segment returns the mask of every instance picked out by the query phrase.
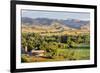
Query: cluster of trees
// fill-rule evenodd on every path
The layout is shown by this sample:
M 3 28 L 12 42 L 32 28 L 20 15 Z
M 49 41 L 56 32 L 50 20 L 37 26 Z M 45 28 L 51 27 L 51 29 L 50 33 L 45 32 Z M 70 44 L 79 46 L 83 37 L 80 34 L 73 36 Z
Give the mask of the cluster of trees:
M 55 56 L 57 54 L 57 50 L 60 49 L 74 48 L 75 47 L 79 44 L 89 44 L 90 42 L 90 36 L 88 35 L 72 36 L 67 36 L 69 35 L 63 36 L 42 36 L 37 33 L 22 33 L 22 40 L 21 45 L 22 43 L 22 48 L 25 48 L 27 45 L 28 51 L 31 51 L 32 49 L 39 50 L 44 50 L 48 53 L 46 54 L 48 57 L 52 57 Z

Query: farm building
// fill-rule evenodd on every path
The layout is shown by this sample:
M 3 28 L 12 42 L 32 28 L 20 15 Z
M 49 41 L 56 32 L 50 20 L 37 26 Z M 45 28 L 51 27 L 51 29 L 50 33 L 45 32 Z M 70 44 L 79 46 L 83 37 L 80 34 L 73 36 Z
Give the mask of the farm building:
M 45 51 L 43 50 L 32 50 L 31 52 L 33 56 L 44 56 L 45 55 Z

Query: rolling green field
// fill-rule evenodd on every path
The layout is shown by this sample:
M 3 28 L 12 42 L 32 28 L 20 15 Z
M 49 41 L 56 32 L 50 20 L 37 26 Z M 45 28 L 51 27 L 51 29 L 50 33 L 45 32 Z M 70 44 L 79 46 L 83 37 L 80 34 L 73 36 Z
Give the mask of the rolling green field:
M 90 50 L 88 49 L 59 49 L 57 53 L 57 54 L 58 55 L 53 58 L 52 59 L 44 57 L 40 57 L 30 56 L 27 54 L 28 55 L 22 54 L 22 62 L 46 62 L 59 61 L 65 61 L 78 60 L 89 60 L 90 58 Z

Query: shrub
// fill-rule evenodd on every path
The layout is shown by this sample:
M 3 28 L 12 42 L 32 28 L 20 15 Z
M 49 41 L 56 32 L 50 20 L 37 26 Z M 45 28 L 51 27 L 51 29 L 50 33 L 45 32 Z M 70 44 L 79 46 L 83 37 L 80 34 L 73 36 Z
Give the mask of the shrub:
M 29 62 L 28 56 L 29 57 L 30 56 L 23 54 L 21 56 L 21 62 Z

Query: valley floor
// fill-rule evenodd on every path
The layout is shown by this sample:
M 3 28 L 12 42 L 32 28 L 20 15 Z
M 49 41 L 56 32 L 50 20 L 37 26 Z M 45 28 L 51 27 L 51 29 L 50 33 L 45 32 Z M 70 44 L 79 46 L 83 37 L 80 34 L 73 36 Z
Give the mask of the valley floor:
M 69 61 L 76 60 L 74 61 L 81 60 L 89 60 L 90 58 L 90 49 L 60 49 L 59 48 L 58 53 L 60 52 L 60 55 L 57 55 L 53 58 L 49 58 L 45 56 L 39 57 L 34 56 L 30 56 L 27 54 L 22 54 L 22 58 L 21 59 L 22 63 L 26 63 L 29 62 L 27 63 L 32 62 L 47 62 L 60 61 Z

